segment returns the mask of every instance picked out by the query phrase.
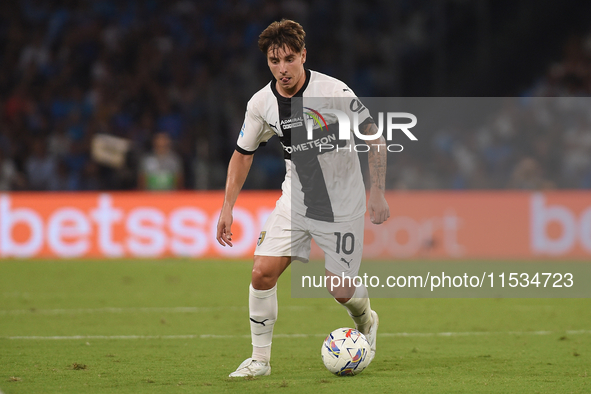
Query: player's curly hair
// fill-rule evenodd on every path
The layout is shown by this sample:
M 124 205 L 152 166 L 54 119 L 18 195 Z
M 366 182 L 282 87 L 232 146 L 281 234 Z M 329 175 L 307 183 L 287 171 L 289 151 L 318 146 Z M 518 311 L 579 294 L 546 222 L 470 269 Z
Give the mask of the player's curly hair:
M 260 34 L 258 42 L 259 48 L 266 56 L 270 47 L 275 50 L 285 46 L 289 48 L 293 51 L 299 53 L 305 48 L 305 32 L 300 24 L 292 20 L 282 19 L 281 21 L 272 23 Z

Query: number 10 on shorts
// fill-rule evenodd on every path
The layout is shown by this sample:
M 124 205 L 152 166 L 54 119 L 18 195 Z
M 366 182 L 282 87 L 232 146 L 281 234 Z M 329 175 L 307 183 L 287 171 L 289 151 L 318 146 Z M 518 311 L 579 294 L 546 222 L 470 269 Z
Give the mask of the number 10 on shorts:
M 341 249 L 344 254 L 349 255 L 353 253 L 355 244 L 354 239 L 354 234 L 350 233 L 341 234 L 341 232 L 333 232 L 336 237 L 336 245 L 335 252 L 340 255 Z

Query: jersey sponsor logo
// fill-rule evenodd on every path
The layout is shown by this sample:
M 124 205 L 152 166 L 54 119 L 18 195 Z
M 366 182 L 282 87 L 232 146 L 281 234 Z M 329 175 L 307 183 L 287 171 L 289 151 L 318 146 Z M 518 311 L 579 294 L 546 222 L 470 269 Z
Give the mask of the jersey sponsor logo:
M 315 147 L 319 147 L 322 145 L 327 145 L 334 141 L 338 140 L 337 139 L 336 133 L 332 133 L 334 134 L 327 135 L 316 139 L 312 141 L 309 141 L 294 145 L 290 146 L 284 146 L 285 151 L 289 153 L 304 151 L 311 149 Z M 324 149 L 324 152 L 329 151 L 326 149 Z
M 263 242 L 265 238 L 266 234 L 266 231 L 261 231 L 260 235 L 257 242 L 257 246 L 260 246 Z
M 283 120 L 282 119 L 280 123 L 283 130 L 291 129 L 296 127 L 300 127 L 304 125 L 302 117 L 293 117 L 295 118 L 291 118 Z
M 274 128 L 276 132 L 278 131 L 277 126 L 277 122 L 276 120 L 275 124 L 268 123 L 270 127 Z

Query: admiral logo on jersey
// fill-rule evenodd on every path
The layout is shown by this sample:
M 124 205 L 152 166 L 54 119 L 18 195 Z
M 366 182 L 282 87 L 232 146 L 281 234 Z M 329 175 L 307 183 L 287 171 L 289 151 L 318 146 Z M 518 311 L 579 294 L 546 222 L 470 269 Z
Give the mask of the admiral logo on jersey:
M 302 127 L 303 125 L 303 118 L 301 117 L 296 117 L 288 119 L 282 120 L 281 121 L 281 127 L 284 131 L 287 130 L 298 127 Z

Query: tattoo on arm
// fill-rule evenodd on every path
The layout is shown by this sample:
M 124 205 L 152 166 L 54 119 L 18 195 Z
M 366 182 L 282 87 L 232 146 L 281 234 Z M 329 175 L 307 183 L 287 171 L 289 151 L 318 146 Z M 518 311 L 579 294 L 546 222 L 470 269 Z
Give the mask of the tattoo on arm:
M 382 135 L 374 140 L 366 141 L 370 147 L 368 154 L 371 187 L 376 187 L 380 190 L 385 191 L 385 179 L 387 164 L 387 152 L 386 141 Z M 365 135 L 374 135 L 378 132 L 376 125 L 373 123 L 368 123 L 362 127 L 361 133 Z

